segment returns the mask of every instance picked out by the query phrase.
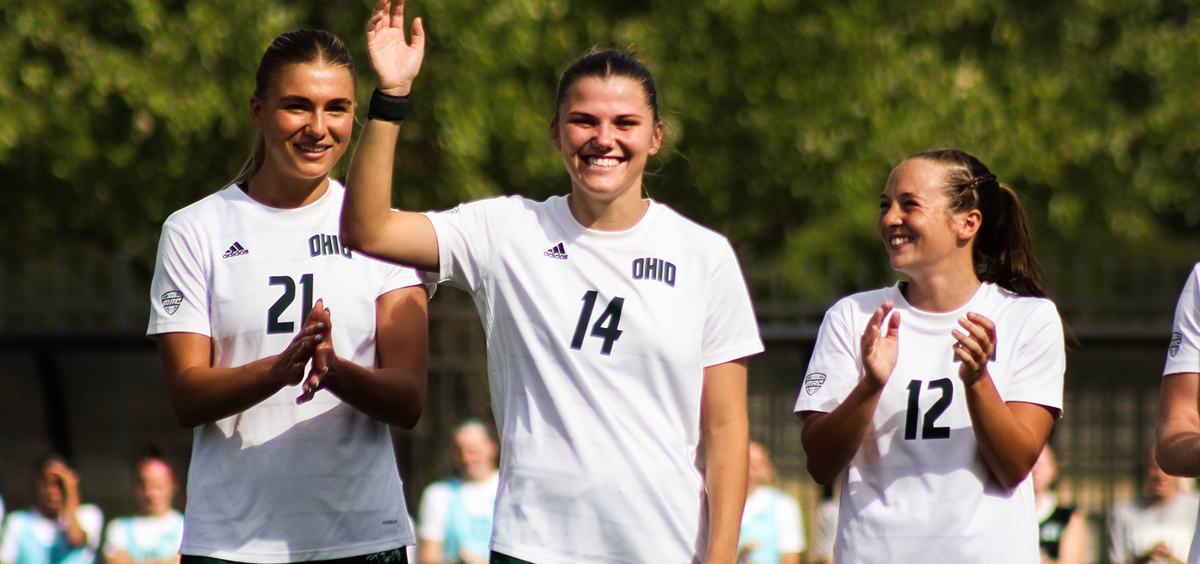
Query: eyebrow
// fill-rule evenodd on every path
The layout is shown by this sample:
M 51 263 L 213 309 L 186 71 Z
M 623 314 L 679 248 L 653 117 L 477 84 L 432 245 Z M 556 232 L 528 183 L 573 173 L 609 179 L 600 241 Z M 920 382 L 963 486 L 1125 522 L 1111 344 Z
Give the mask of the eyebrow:
M 286 103 L 291 102 L 296 103 L 294 102 L 312 103 L 312 100 L 302 96 L 293 95 L 291 96 L 285 96 L 279 99 L 280 101 Z M 332 103 L 352 105 L 353 101 L 346 98 L 337 98 L 329 101 Z

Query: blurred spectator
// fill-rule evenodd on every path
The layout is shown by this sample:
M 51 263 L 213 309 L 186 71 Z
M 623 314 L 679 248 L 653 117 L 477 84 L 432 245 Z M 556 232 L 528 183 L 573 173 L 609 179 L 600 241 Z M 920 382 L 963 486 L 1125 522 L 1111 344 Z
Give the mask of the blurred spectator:
M 840 502 L 841 478 L 839 477 L 832 482 L 828 492 L 829 498 L 822 501 L 817 510 L 817 524 L 816 537 L 813 548 L 812 557 L 814 564 L 833 564 L 833 549 L 836 539 L 838 516 Z
M 80 505 L 77 475 L 59 457 L 49 456 L 38 460 L 34 467 L 33 490 L 35 505 L 33 509 L 13 512 L 8 516 L 0 544 L 0 564 L 93 564 L 104 519 L 100 509 L 93 505 Z
M 759 443 L 751 442 L 749 446 L 748 491 L 740 532 L 738 562 L 742 564 L 800 564 L 800 554 L 804 549 L 801 518 L 798 504 L 787 494 L 770 486 L 774 479 L 774 470 L 769 458 L 769 453 Z
M 104 554 L 109 564 L 176 564 L 180 561 L 179 550 L 183 534 L 184 523 L 183 516 L 172 507 L 178 483 L 170 466 L 156 453 L 144 457 L 135 464 L 135 489 L 139 515 L 113 519 L 106 528 Z
M 1146 476 L 1143 494 L 1131 501 L 1120 503 L 1113 507 L 1111 523 L 1111 558 L 1114 563 L 1181 563 L 1186 560 L 1196 526 L 1198 508 L 1200 501 L 1194 493 L 1181 491 L 1182 478 L 1166 475 L 1158 465 L 1152 450 L 1146 460 Z
M 1035 497 L 1035 514 L 1039 521 L 1040 550 L 1043 564 L 1082 564 L 1086 547 L 1086 523 L 1082 514 L 1073 507 L 1059 505 L 1055 489 L 1058 473 L 1056 460 L 1048 443 L 1043 449 L 1031 472 Z
M 496 462 L 498 447 L 487 425 L 478 419 L 468 419 L 457 427 L 454 435 L 455 447 L 454 459 L 461 475 L 434 483 L 427 487 L 421 499 L 418 532 L 419 564 L 441 564 L 459 562 L 467 564 L 487 563 L 490 554 L 489 545 L 492 528 L 492 516 L 499 480 Z

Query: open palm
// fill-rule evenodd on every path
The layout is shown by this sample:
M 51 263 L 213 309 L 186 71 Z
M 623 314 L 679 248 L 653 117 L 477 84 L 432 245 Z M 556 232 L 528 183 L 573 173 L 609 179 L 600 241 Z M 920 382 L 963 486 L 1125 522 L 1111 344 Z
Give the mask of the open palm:
M 404 0 L 379 0 L 366 28 L 366 39 L 368 52 L 377 77 L 379 90 L 386 94 L 396 96 L 405 96 L 410 92 L 412 84 L 419 72 L 424 53 L 425 37 L 420 17 L 414 20 L 411 27 L 412 40 L 410 45 L 405 36 Z

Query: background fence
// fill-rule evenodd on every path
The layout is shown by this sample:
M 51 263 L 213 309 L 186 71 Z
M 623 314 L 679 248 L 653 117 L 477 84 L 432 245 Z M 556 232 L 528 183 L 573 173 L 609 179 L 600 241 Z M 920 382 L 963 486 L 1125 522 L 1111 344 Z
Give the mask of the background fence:
M 30 504 L 28 462 L 51 447 L 67 454 L 81 473 L 83 497 L 102 506 L 110 517 L 133 511 L 129 463 L 149 441 L 164 445 L 186 469 L 192 432 L 178 427 L 170 410 L 154 343 L 143 335 L 148 312 L 148 275 L 122 256 L 103 259 L 0 264 L 0 379 L 0 492 L 11 509 Z M 1106 561 L 1104 520 L 1113 502 L 1132 497 L 1140 488 L 1143 456 L 1153 440 L 1159 378 L 1175 304 L 1192 264 L 1187 262 L 1072 258 L 1045 262 L 1047 285 L 1079 343 L 1070 350 L 1064 414 L 1051 441 L 1059 453 L 1062 495 L 1088 512 L 1092 522 L 1095 561 Z M 752 360 L 749 401 L 753 437 L 771 449 L 784 487 L 799 497 L 810 513 L 822 492 L 807 477 L 792 407 L 823 313 L 836 296 L 895 282 L 885 265 L 858 263 L 850 265 L 811 265 L 788 269 L 772 266 L 746 268 L 767 350 Z M 465 416 L 490 417 L 484 338 L 474 306 L 463 292 L 441 287 L 430 305 L 429 390 L 424 417 L 414 430 L 393 433 L 411 510 L 425 485 L 452 472 L 449 430 Z

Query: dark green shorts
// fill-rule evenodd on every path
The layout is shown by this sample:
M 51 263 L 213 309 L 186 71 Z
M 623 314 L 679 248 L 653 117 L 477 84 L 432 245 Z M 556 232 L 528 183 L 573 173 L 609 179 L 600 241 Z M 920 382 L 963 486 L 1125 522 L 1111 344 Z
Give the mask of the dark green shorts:
M 489 564 L 532 564 L 532 563 L 493 551 L 490 554 Z
M 400 548 L 369 554 L 340 558 L 336 559 L 304 561 L 303 564 L 409 564 L 405 548 Z M 246 564 L 244 563 L 203 556 L 187 555 L 181 555 L 181 564 Z

